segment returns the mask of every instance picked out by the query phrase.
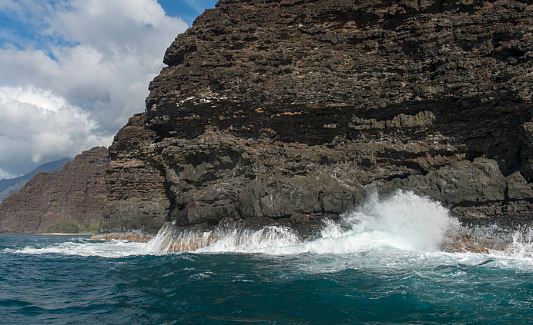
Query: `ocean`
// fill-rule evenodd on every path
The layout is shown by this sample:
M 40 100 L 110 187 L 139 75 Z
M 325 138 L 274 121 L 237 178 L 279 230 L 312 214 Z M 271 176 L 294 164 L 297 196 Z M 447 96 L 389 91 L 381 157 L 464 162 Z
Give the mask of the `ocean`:
M 165 229 L 148 243 L 120 241 L 91 241 L 85 236 L 30 236 L 0 235 L 0 323 L 9 324 L 367 324 L 529 324 L 533 318 L 533 255 L 532 232 L 527 227 L 511 231 L 494 228 L 466 230 L 438 203 L 411 193 L 398 193 L 386 199 L 374 198 L 336 222 L 327 222 L 318 238 L 303 240 L 286 228 L 270 227 L 257 231 L 226 229 L 211 233 L 195 234 L 187 233 L 177 234 Z M 482 253 L 440 251 L 441 244 L 458 231 L 487 235 L 496 234 L 501 248 Z M 194 251 L 180 252 L 180 245 L 193 245 Z

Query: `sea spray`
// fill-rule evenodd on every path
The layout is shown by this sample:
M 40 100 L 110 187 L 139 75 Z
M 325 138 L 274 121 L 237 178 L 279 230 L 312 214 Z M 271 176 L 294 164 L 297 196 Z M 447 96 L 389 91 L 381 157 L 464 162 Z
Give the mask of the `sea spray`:
M 444 208 L 441 204 L 426 197 L 416 195 L 412 192 L 397 191 L 391 196 L 380 199 L 377 193 L 373 193 L 365 203 L 353 211 L 342 216 L 340 223 L 349 228 L 347 231 L 340 231 L 339 225 L 331 223 L 322 231 L 322 238 L 351 237 L 355 245 L 385 245 L 405 250 L 424 251 L 434 251 L 439 249 L 449 231 L 458 227 L 458 221 L 450 217 L 448 209 Z M 366 240 L 362 237 L 372 237 Z
M 53 254 L 67 255 L 86 256 L 96 256 L 110 258 L 119 258 L 129 256 L 145 255 L 147 242 L 139 242 L 119 240 L 100 241 L 90 240 L 86 238 L 78 236 L 77 237 L 73 237 L 68 241 L 45 246 L 41 246 L 40 244 L 28 246 L 12 251 L 16 253 L 32 255 Z
M 314 241 L 306 242 L 289 250 L 295 253 L 343 254 L 378 249 L 395 249 L 413 251 L 437 251 L 448 237 L 459 225 L 458 221 L 449 215 L 449 211 L 440 204 L 428 198 L 416 195 L 412 192 L 397 191 L 392 196 L 381 198 L 375 193 L 370 196 L 366 203 L 350 212 L 342 215 L 340 220 L 335 222 L 328 220 L 320 238 Z
M 149 242 L 145 251 L 156 254 L 163 254 L 184 251 L 207 252 L 273 252 L 278 248 L 294 245 L 302 241 L 290 228 L 279 226 L 270 226 L 257 230 L 235 228 L 225 225 L 208 232 L 186 229 L 179 229 L 169 223 L 164 225 L 157 235 Z
M 182 251 L 193 251 L 199 248 L 210 245 L 212 242 L 217 240 L 217 236 L 211 232 L 201 232 L 194 230 L 181 229 L 175 228 L 171 223 L 166 223 L 159 231 L 157 235 L 148 242 L 145 248 L 145 253 L 158 254 L 164 254 Z
M 533 258 L 533 229 L 530 227 L 521 227 L 512 233 L 510 243 L 502 250 L 489 250 L 493 254 L 518 258 L 526 258 L 530 259 Z
M 112 258 L 141 255 L 163 255 L 183 252 L 206 253 L 261 253 L 271 255 L 328 254 L 366 254 L 372 251 L 394 251 L 430 253 L 441 250 L 449 252 L 475 252 L 504 257 L 532 259 L 533 255 L 533 231 L 527 227 L 517 229 L 507 229 L 493 225 L 489 227 L 460 227 L 458 221 L 451 216 L 448 210 L 439 203 L 425 197 L 418 196 L 410 192 L 398 191 L 387 197 L 379 197 L 375 194 L 370 196 L 364 204 L 345 214 L 335 221 L 326 219 L 323 227 L 313 240 L 304 240 L 292 229 L 280 226 L 270 226 L 259 229 L 243 229 L 229 223 L 206 232 L 190 229 L 182 229 L 167 223 L 149 242 L 144 243 L 123 240 L 95 241 L 81 238 L 48 246 L 34 245 L 11 251 L 15 253 L 28 254 L 55 254 L 89 256 L 98 256 Z
M 209 232 L 203 232 L 177 228 L 169 224 L 165 225 L 156 236 L 148 243 L 147 252 L 158 254 L 182 251 L 209 252 L 240 252 L 278 254 L 321 253 L 335 253 L 340 254 L 385 247 L 404 250 L 421 251 L 435 251 L 439 249 L 449 231 L 458 226 L 458 222 L 449 216 L 449 211 L 440 204 L 426 197 L 418 196 L 411 192 L 398 191 L 389 197 L 381 199 L 374 193 L 365 204 L 351 212 L 342 215 L 339 221 L 326 220 L 318 239 L 303 242 L 294 231 L 285 227 L 271 226 L 258 230 L 231 228 L 226 225 Z

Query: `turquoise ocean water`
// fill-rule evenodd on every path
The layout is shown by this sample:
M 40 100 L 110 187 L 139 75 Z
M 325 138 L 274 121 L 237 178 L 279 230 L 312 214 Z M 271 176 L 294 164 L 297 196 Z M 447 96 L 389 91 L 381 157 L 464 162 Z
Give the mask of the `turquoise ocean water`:
M 530 236 L 515 237 L 506 249 L 485 254 L 440 252 L 437 246 L 457 224 L 440 205 L 408 193 L 399 193 L 385 201 L 375 199 L 361 208 L 346 215 L 342 222 L 326 224 L 320 238 L 302 242 L 287 229 L 273 227 L 257 232 L 220 232 L 215 243 L 192 252 L 169 251 L 169 234 L 162 232 L 149 243 L 117 241 L 89 241 L 88 237 L 70 236 L 28 236 L 8 235 L 0 236 L 0 323 L 5 324 L 364 324 L 529 324 L 533 318 L 533 262 Z

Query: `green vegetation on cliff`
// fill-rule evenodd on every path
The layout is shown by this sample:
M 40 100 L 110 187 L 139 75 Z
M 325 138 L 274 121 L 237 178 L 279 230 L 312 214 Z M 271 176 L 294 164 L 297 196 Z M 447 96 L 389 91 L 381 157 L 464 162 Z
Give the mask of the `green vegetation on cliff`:
M 63 219 L 47 227 L 46 233 L 96 233 L 99 227 L 99 223 L 85 223 L 82 225 L 80 225 L 74 221 L 66 219 Z

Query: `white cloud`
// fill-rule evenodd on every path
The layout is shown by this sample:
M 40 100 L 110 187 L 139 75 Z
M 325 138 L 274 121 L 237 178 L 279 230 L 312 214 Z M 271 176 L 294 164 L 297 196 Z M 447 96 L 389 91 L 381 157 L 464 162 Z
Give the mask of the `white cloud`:
M 19 8 L 20 10 L 20 5 L 12 0 L 1 0 L 0 3 L 0 10 L 3 10 L 8 9 L 14 11 L 16 11 L 20 13 Z
M 0 163 L 2 170 L 6 169 L 21 172 L 25 167 L 31 169 L 32 163 L 37 164 L 66 157 L 72 157 L 85 149 L 100 145 L 111 145 L 112 136 L 98 134 L 95 129 L 97 123 L 90 118 L 89 114 L 84 112 L 78 107 L 72 106 L 63 98 L 48 91 L 32 87 L 5 87 L 0 87 L 0 147 Z
M 9 114 L 9 119 L 2 117 L 0 124 L 0 172 L 15 174 L 19 169 L 14 169 L 13 161 L 31 158 L 33 162 L 60 159 L 65 151 L 72 155 L 86 149 L 91 145 L 110 145 L 106 141 L 118 131 L 134 113 L 143 111 L 149 83 L 160 71 L 165 50 L 179 33 L 188 27 L 182 19 L 168 17 L 156 0 L 58 0 L 47 2 L 36 0 L 25 0 L 17 2 L 8 1 L 3 3 L 31 27 L 39 31 L 38 41 L 23 48 L 4 43 L 0 48 L 0 88 L 2 104 L 2 114 Z M 18 151 L 21 147 L 32 153 L 30 157 Z M 5 157 L 15 152 L 21 154 L 21 158 Z

